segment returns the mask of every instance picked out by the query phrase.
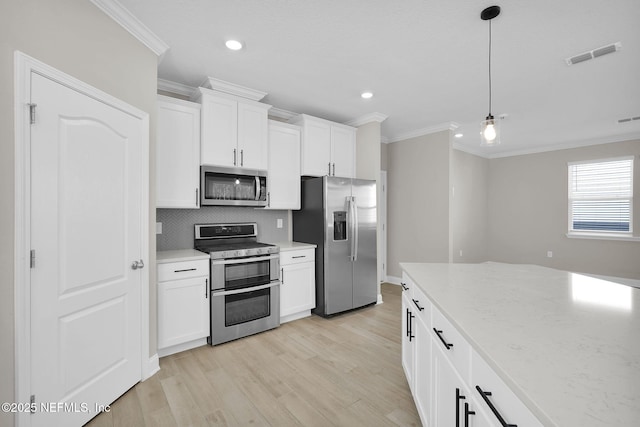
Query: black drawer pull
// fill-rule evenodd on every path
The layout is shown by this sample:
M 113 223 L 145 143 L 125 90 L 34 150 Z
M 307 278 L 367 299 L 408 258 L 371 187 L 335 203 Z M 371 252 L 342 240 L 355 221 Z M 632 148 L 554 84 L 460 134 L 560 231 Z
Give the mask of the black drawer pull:
M 517 427 L 517 424 L 508 424 L 501 415 L 488 398 L 493 393 L 489 392 L 483 391 L 480 386 L 476 385 L 476 389 L 479 393 L 485 402 L 489 407 L 500 423 L 502 427 Z
M 298 255 L 300 256 L 292 256 L 292 259 L 300 258 L 304 258 L 307 256 L 303 255 Z
M 175 273 L 184 272 L 192 271 L 196 271 L 198 269 L 194 268 L 189 268 L 191 269 L 174 270 Z
M 408 290 L 410 289 L 404 284 L 406 283 L 401 283 L 401 285 L 404 291 L 405 289 L 405 291 Z
M 477 414 L 473 411 L 469 410 L 469 404 L 467 403 L 465 403 L 465 419 L 464 417 L 465 422 L 464 427 L 469 427 L 469 415 L 473 415 Z
M 453 344 L 447 343 L 441 334 L 442 334 L 443 331 L 442 330 L 438 330 L 435 328 L 433 328 L 433 330 L 442 342 L 448 351 L 452 346 L 453 348 Z
M 456 387 L 456 399 L 455 403 L 456 409 L 456 422 L 455 427 L 460 427 L 460 419 L 459 421 L 460 410 L 459 406 L 460 404 L 460 400 L 462 400 L 466 399 L 466 397 L 460 393 L 460 389 Z M 467 405 L 466 402 L 465 405 Z
M 424 307 L 419 306 L 419 300 L 412 299 L 412 300 L 418 309 L 419 311 L 423 311 L 424 309 Z

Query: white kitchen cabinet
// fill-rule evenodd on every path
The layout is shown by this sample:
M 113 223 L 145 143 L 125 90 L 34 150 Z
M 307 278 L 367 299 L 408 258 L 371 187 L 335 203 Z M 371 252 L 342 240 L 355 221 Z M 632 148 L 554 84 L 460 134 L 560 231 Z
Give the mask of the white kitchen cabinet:
M 281 270 L 280 301 L 280 306 L 281 324 L 290 321 L 309 316 L 313 308 L 315 308 L 315 248 L 308 248 L 306 249 L 297 249 L 281 252 L 280 258 Z
M 303 114 L 293 118 L 290 122 L 302 126 L 301 174 L 307 176 L 321 176 L 328 175 L 355 178 L 356 128 Z
M 156 158 L 156 208 L 199 208 L 199 193 L 200 139 L 200 112 L 201 108 L 199 104 L 159 95 L 157 103 Z
M 402 364 L 423 425 L 467 427 L 497 427 L 501 425 L 491 406 L 502 416 L 506 423 L 516 424 L 520 427 L 543 427 L 540 422 L 506 385 L 454 326 L 435 306 L 404 271 L 402 282 L 403 289 L 402 306 Z M 491 393 L 484 397 L 480 390 Z
M 158 284 L 158 356 L 164 356 L 191 348 L 206 344 L 206 339 L 209 335 L 210 326 L 209 283 L 209 259 L 190 260 L 159 262 L 157 274 Z
M 270 105 L 205 88 L 199 88 L 198 100 L 202 107 L 201 122 L 201 164 L 228 167 L 232 167 L 263 170 L 267 170 L 268 118 L 268 112 Z
M 269 125 L 268 168 L 268 177 L 267 181 L 268 191 L 268 204 L 267 209 L 274 209 L 295 210 L 300 209 L 300 142 L 301 134 L 298 126 L 270 120 Z

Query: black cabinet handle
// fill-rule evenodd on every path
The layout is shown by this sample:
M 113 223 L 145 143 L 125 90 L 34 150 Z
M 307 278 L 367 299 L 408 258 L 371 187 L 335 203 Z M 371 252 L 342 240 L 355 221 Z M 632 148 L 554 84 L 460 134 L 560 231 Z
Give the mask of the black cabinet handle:
M 414 337 L 415 339 L 415 335 L 413 335 L 412 320 L 412 319 L 416 317 L 412 315 L 411 311 L 407 308 L 407 335 L 409 338 L 410 343 Z
M 489 407 L 500 423 L 502 427 L 517 427 L 517 424 L 508 424 L 502 416 L 488 398 L 490 396 L 493 394 L 491 392 L 483 391 L 480 386 L 476 385 L 476 389 L 479 393 L 485 402 Z
M 404 284 L 406 283 L 401 283 L 401 285 L 404 291 L 405 289 L 405 291 L 408 290 L 410 289 Z
M 208 279 L 206 277 L 205 280 L 205 298 L 208 299 L 209 289 L 208 283 Z
M 464 416 L 465 422 L 464 427 L 469 427 L 469 415 L 473 415 L 477 414 L 473 411 L 469 410 L 469 404 L 465 402 L 465 418 Z
M 442 330 L 438 330 L 435 328 L 433 328 L 433 330 L 442 342 L 448 351 L 452 346 L 453 348 L 453 344 L 449 343 L 447 343 L 441 334 L 442 334 Z
M 456 387 L 456 399 L 455 403 L 456 409 L 456 422 L 455 427 L 460 427 L 459 423 L 460 407 L 460 400 L 462 400 L 466 399 L 466 397 L 460 393 L 460 389 Z
M 188 268 L 190 269 L 186 269 L 174 270 L 175 273 L 184 272 L 192 271 L 196 271 L 196 268 Z
M 409 337 L 410 335 L 410 329 L 409 331 L 410 325 L 410 320 L 409 315 L 410 317 L 410 313 L 409 309 L 406 309 L 406 336 Z
M 424 307 L 419 306 L 419 300 L 412 299 L 412 300 L 418 309 L 419 311 L 423 311 L 424 309 Z

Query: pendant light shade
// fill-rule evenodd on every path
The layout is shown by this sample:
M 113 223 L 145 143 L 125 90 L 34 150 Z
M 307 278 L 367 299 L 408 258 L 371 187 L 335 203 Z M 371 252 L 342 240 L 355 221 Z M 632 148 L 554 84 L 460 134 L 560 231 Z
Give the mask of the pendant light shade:
M 483 10 L 481 14 L 481 20 L 489 20 L 489 45 L 488 66 L 489 88 L 489 112 L 485 120 L 481 122 L 481 129 L 480 133 L 482 146 L 492 146 L 500 144 L 500 121 L 495 119 L 491 112 L 492 91 L 491 68 L 491 46 L 492 48 L 491 20 L 499 15 L 501 10 L 499 6 L 492 6 Z

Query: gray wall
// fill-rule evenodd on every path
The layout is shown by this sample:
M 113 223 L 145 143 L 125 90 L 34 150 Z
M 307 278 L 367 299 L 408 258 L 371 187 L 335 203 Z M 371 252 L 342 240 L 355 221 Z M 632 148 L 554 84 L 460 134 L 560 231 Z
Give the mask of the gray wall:
M 452 176 L 453 186 L 452 197 L 451 226 L 453 237 L 453 242 L 451 248 L 453 262 L 477 263 L 487 261 L 488 198 L 489 160 L 484 158 L 453 149 L 452 154 Z
M 356 137 L 356 178 L 374 180 L 379 181 L 381 166 L 380 137 L 380 123 L 374 121 L 358 127 Z
M 636 279 L 640 279 L 640 241 L 622 241 L 571 239 L 566 237 L 568 225 L 568 181 L 567 162 L 632 155 L 636 156 L 634 172 L 634 234 L 640 237 L 640 167 L 638 156 L 640 152 L 640 140 L 630 141 L 490 160 L 488 187 L 488 256 L 490 260 L 513 263 L 528 263 L 579 272 Z M 547 258 L 547 251 L 553 251 L 553 258 Z
M 388 150 L 389 144 L 385 143 L 381 143 L 383 144 L 380 144 L 381 158 L 381 170 L 387 171 L 388 169 Z
M 22 0 L 0 2 L 0 200 L 0 303 L 0 402 L 14 402 L 14 284 L 13 280 L 14 262 L 14 92 L 13 57 L 15 49 L 21 51 L 135 106 L 150 113 L 150 149 L 151 159 L 155 158 L 154 143 L 157 57 L 111 19 L 86 0 Z M 155 288 L 151 287 L 152 296 L 150 301 L 151 353 L 156 351 L 156 319 Z M 155 234 L 151 233 L 149 245 L 152 252 L 148 265 L 155 265 Z M 0 412 L 0 426 L 13 425 L 11 414 Z M 150 225 L 155 224 L 155 209 L 150 209 Z M 150 206 L 155 206 L 154 187 L 152 183 Z M 154 162 L 150 160 L 150 176 L 155 177 Z M 155 283 L 155 271 L 150 271 L 151 281 Z
M 449 201 L 451 148 L 449 130 L 388 144 L 388 261 L 387 272 L 388 276 L 401 277 L 399 262 L 448 262 L 450 255 Z
M 158 251 L 193 248 L 194 242 L 194 224 L 211 223 L 223 223 L 256 222 L 258 226 L 258 240 L 267 243 L 288 242 L 289 216 L 289 211 L 257 209 L 246 207 L 222 207 L 206 206 L 199 209 L 157 209 L 156 221 L 162 223 L 162 234 L 156 236 Z M 281 229 L 276 228 L 278 218 L 283 220 L 283 225 Z

